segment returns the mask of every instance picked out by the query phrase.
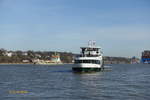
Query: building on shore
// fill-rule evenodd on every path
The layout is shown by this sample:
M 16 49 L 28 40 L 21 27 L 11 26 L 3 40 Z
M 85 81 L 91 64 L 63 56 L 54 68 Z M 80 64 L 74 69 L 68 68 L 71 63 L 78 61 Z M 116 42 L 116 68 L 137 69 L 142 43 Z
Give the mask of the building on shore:
M 139 64 L 140 62 L 140 60 L 134 56 L 134 57 L 131 58 L 131 64 Z
M 33 62 L 35 64 L 47 64 L 45 65 L 54 64 L 62 64 L 60 57 L 61 56 L 57 53 L 56 53 L 53 55 L 52 56 L 50 60 L 44 60 L 40 59 L 42 60 L 38 59 L 34 59 Z
M 60 58 L 60 54 L 56 53 L 53 55 L 52 54 L 51 61 L 51 62 L 56 63 L 62 63 Z

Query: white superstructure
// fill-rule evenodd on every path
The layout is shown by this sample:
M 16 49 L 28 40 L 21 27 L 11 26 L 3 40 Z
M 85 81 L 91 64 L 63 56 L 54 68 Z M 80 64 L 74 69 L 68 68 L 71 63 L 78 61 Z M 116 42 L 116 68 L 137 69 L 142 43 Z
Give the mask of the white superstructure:
M 96 42 L 90 41 L 88 46 L 86 47 L 81 47 L 81 54 L 75 58 L 74 63 L 74 65 L 72 69 L 75 71 L 100 71 L 103 67 L 103 61 L 101 48 L 96 46 L 95 43 Z

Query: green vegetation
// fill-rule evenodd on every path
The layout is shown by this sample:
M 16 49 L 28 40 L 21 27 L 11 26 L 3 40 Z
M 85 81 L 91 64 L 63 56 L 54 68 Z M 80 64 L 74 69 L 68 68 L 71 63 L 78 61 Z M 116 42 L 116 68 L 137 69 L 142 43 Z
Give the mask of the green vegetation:
M 105 65 L 106 64 L 130 64 L 131 62 L 131 58 L 121 57 L 103 57 Z

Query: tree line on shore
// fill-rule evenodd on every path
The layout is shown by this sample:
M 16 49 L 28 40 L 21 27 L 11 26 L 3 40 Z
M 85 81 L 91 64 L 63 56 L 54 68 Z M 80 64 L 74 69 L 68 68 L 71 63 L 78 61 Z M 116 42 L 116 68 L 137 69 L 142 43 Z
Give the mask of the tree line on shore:
M 33 50 L 23 51 L 19 50 L 15 51 L 9 51 L 4 49 L 0 49 L 0 63 L 33 63 L 34 58 L 35 59 L 45 60 L 49 60 L 53 57 L 51 56 L 54 55 L 56 53 L 55 51 L 31 51 Z M 104 63 L 108 64 L 119 63 L 130 63 L 131 61 L 131 59 L 130 58 L 120 57 L 108 57 L 108 56 L 106 57 L 105 55 L 104 59 Z M 62 63 L 72 63 L 73 59 L 77 54 L 74 54 L 70 52 L 56 52 L 59 54 L 60 56 L 60 60 L 61 58 Z
M 51 59 L 52 55 L 54 55 L 56 52 L 50 51 L 34 51 L 30 50 L 26 51 L 19 51 L 21 50 L 15 51 L 8 51 L 4 49 L 0 49 L 0 63 L 22 63 L 26 61 L 26 62 L 31 63 L 32 63 L 34 59 L 49 60 Z M 59 54 L 60 56 L 61 61 L 64 63 L 71 63 L 73 59 L 72 56 L 73 58 L 73 54 L 69 52 L 57 52 Z

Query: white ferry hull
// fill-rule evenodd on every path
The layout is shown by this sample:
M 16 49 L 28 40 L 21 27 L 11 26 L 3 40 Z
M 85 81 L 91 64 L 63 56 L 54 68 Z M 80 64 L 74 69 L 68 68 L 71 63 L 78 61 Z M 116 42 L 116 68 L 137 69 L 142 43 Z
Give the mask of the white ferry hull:
M 83 64 L 74 64 L 74 67 L 83 68 L 100 68 L 102 67 L 98 64 L 85 64 L 81 63 Z
M 75 72 L 95 72 L 100 71 L 104 69 L 103 64 L 85 64 L 81 63 L 83 64 L 74 64 L 73 68 L 71 69 Z
M 75 72 L 98 72 L 102 70 L 102 68 L 100 67 L 83 67 L 85 68 L 81 67 L 74 67 L 71 69 Z

